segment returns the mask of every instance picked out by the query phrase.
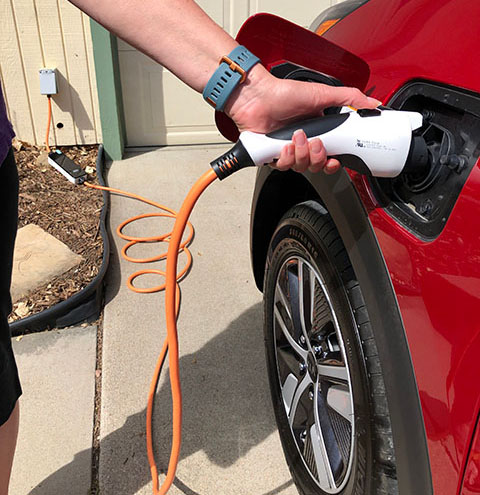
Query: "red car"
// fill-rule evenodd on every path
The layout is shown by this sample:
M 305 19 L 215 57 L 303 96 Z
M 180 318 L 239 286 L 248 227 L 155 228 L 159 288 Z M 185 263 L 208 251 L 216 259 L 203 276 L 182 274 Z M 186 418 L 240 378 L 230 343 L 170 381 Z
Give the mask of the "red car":
M 431 164 L 427 171 L 404 173 L 393 179 L 373 179 L 345 169 L 334 175 L 281 172 L 263 166 L 258 172 L 252 210 L 251 247 L 253 269 L 258 288 L 264 292 L 266 353 L 274 408 L 285 455 L 301 494 L 443 495 L 480 493 L 480 435 L 478 426 L 480 390 L 480 66 L 475 62 L 480 50 L 480 2 L 476 0 L 349 0 L 327 10 L 317 19 L 314 33 L 270 15 L 256 15 L 245 24 L 237 37 L 278 77 L 356 86 L 391 108 L 418 111 L 424 116 L 422 135 L 427 142 Z M 235 139 L 226 122 L 218 120 L 220 130 Z

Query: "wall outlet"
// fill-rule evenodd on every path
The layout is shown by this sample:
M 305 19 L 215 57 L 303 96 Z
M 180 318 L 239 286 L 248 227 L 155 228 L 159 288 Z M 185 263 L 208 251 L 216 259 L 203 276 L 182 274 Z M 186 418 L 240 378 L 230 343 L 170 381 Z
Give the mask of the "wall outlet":
M 57 94 L 56 73 L 56 69 L 48 69 L 44 68 L 39 70 L 40 80 L 40 90 L 41 94 L 46 95 L 50 95 Z

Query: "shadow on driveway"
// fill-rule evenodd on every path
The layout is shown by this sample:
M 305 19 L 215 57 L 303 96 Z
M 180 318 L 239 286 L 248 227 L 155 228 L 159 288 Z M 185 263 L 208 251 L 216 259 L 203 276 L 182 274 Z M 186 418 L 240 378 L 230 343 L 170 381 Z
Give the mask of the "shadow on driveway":
M 208 466 L 186 460 L 196 452 L 203 451 L 211 463 L 225 469 L 232 465 L 276 430 L 275 421 L 272 412 L 265 365 L 262 324 L 262 306 L 257 304 L 243 313 L 220 334 L 195 353 L 183 356 L 180 361 L 183 397 L 183 439 L 182 443 L 180 473 L 200 469 L 209 477 Z M 151 480 L 145 449 L 145 409 L 139 413 L 129 416 L 122 427 L 102 439 L 100 446 L 100 481 L 101 493 L 132 495 Z M 170 449 L 171 419 L 171 400 L 168 382 L 160 388 L 157 394 L 154 412 L 154 427 L 156 455 L 159 471 L 167 468 Z M 90 449 L 77 454 L 73 461 L 48 477 L 31 491 L 31 495 L 48 495 L 66 493 L 76 495 L 74 480 L 79 469 L 85 465 L 85 457 L 91 458 Z M 266 472 L 276 459 L 281 460 L 284 455 L 280 452 L 274 452 L 267 466 L 255 466 L 258 472 Z M 175 484 L 185 495 L 200 495 L 177 478 Z M 272 489 L 263 495 L 276 495 L 291 485 L 291 481 Z M 209 493 L 216 492 L 213 478 Z

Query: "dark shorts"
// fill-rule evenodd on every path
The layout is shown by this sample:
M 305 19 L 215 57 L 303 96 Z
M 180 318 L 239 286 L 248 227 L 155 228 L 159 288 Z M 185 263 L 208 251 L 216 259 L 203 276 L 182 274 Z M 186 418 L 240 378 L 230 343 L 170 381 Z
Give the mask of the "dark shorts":
M 12 307 L 10 292 L 14 245 L 17 228 L 18 206 L 18 176 L 12 149 L 11 148 L 4 161 L 0 166 L 0 230 L 1 234 L 0 241 L 0 426 L 7 421 L 21 393 L 21 388 L 11 344 L 11 337 L 7 319 Z

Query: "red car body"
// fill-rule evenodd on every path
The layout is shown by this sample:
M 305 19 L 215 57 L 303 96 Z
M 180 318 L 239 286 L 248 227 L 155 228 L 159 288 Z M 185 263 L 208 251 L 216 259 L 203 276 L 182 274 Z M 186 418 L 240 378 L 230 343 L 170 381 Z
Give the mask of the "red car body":
M 480 169 L 478 161 L 469 177 L 442 233 L 433 242 L 422 242 L 403 229 L 376 203 L 365 180 L 356 180 L 357 188 L 367 209 L 390 274 L 402 316 L 414 367 L 425 423 L 434 491 L 440 494 L 460 493 L 462 477 L 479 411 L 480 387 L 480 317 Z M 348 49 L 370 64 L 370 77 L 365 89 L 375 87 L 374 96 L 387 104 L 398 89 L 413 79 L 424 79 L 480 92 L 480 65 L 469 62 L 468 54 L 478 53 L 480 46 L 480 2 L 429 1 L 382 1 L 382 9 L 377 9 L 377 2 L 371 2 L 354 12 L 326 34 L 326 38 Z M 479 493 L 480 478 L 470 476 L 462 493 Z M 369 19 L 376 19 L 373 31 Z
M 440 233 L 432 239 L 424 239 L 405 227 L 381 204 L 368 179 L 354 172 L 348 174 L 360 198 L 386 265 L 403 325 L 417 390 L 426 442 L 426 467 L 418 450 L 419 467 L 430 481 L 434 493 L 443 495 L 480 493 L 480 433 L 476 432 L 480 395 L 480 164 L 478 160 L 471 170 Z M 317 44 L 312 33 L 286 23 L 277 25 L 277 19 L 267 15 L 259 15 L 247 22 L 239 33 L 238 40 L 260 57 L 268 68 L 287 61 L 335 76 L 346 85 L 354 85 L 388 105 L 400 89 L 412 81 L 427 81 L 480 94 L 480 66 L 475 60 L 480 50 L 480 1 L 422 0 L 371 0 L 347 16 L 326 32 L 323 38 L 350 52 L 366 62 L 367 68 L 341 56 L 333 47 Z M 408 408 L 400 412 L 391 402 L 392 415 L 402 415 L 404 424 L 408 423 Z M 405 462 L 415 463 L 416 447 L 407 448 Z M 414 466 L 403 476 L 413 478 L 418 475 Z M 395 354 L 391 353 L 389 367 L 396 369 Z M 337 213 L 336 222 L 342 235 L 342 218 Z M 407 493 L 408 482 L 400 485 L 400 493 Z M 404 439 L 405 443 L 416 443 L 414 438 Z M 400 470 L 403 457 L 397 455 Z M 402 387 L 401 379 L 395 386 Z M 356 270 L 362 270 L 357 261 Z

